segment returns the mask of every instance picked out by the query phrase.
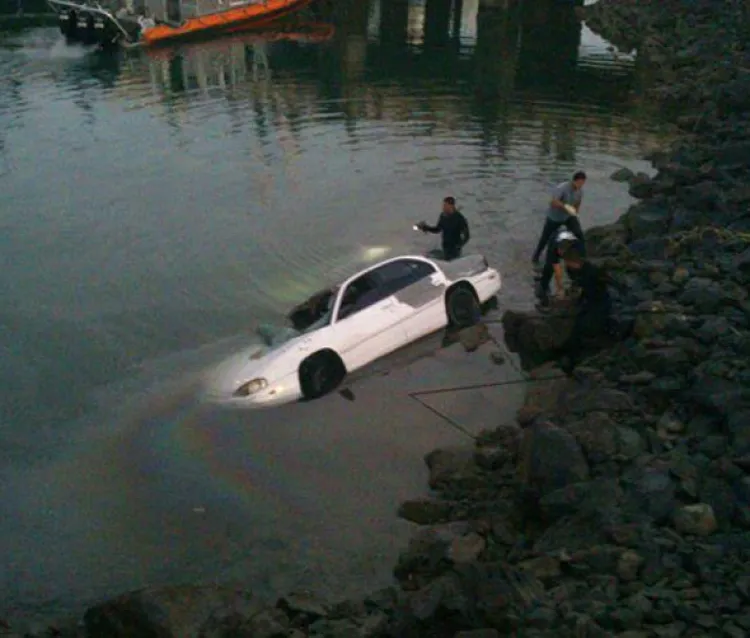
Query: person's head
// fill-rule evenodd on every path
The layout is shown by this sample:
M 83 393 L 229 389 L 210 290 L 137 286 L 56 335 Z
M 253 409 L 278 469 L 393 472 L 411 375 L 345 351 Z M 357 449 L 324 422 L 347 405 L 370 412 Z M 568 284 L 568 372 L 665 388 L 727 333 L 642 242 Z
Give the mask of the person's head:
M 558 254 L 562 256 L 562 255 L 574 245 L 576 241 L 576 236 L 570 231 L 566 229 L 563 229 L 558 232 L 556 239 L 557 249 Z
M 443 203 L 443 212 L 447 214 L 455 212 L 456 208 L 456 202 L 454 197 L 450 196 L 444 198 Z
M 570 246 L 562 253 L 562 257 L 565 263 L 566 268 L 576 270 L 582 267 L 584 260 L 581 251 L 578 245 L 574 243 Z
M 585 183 L 587 177 L 585 171 L 577 171 L 573 176 L 572 183 L 575 189 L 581 189 Z

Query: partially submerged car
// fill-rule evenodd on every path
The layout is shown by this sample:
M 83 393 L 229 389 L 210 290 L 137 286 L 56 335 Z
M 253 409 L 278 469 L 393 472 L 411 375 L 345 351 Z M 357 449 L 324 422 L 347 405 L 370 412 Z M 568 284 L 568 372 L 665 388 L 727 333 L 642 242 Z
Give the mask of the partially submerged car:
M 258 332 L 264 343 L 239 353 L 220 364 L 207 379 L 206 398 L 214 402 L 255 407 L 272 406 L 301 399 L 310 400 L 320 397 L 337 388 L 346 375 L 394 351 L 448 326 L 460 328 L 471 326 L 481 319 L 481 306 L 495 297 L 502 287 L 500 272 L 490 267 L 483 255 L 471 255 L 448 262 L 417 255 L 408 255 L 388 259 L 364 269 L 337 286 L 320 291 L 292 310 L 289 316 L 291 327 L 283 329 L 261 328 Z

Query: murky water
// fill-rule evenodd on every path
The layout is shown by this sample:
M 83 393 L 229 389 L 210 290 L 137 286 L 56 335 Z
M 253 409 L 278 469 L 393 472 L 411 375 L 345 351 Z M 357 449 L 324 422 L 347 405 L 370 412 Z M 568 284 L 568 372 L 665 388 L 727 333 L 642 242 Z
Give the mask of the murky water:
M 232 578 L 271 591 L 310 579 L 354 588 L 385 579 L 405 529 L 391 517 L 397 500 L 424 489 L 420 455 L 451 437 L 400 404 L 399 384 L 377 386 L 386 398 L 316 409 L 298 406 L 262 417 L 204 414 L 189 398 L 193 374 L 243 340 L 242 334 L 259 321 L 272 321 L 305 295 L 377 257 L 432 248 L 436 238 L 412 233 L 413 222 L 438 216 L 442 196 L 453 194 L 472 225 L 472 250 L 484 253 L 505 275 L 504 307 L 530 303 L 529 258 L 542 223 L 548 188 L 581 167 L 590 174 L 581 215 L 584 225 L 612 220 L 631 203 L 624 189 L 606 178 L 620 166 L 647 171 L 642 155 L 659 144 L 660 132 L 639 118 L 632 94 L 639 84 L 632 57 L 614 52 L 578 22 L 568 3 L 528 3 L 523 11 L 492 9 L 464 0 L 453 14 L 440 9 L 450 3 L 373 0 L 347 5 L 324 24 L 306 25 L 304 38 L 271 41 L 253 34 L 156 53 L 103 54 L 65 43 L 54 28 L 0 35 L 0 335 L 0 466 L 6 488 L 0 507 L 0 544 L 9 550 L 0 569 L 0 596 L 15 610 L 60 612 L 79 602 L 146 582 Z M 433 374 L 417 366 L 414 379 Z

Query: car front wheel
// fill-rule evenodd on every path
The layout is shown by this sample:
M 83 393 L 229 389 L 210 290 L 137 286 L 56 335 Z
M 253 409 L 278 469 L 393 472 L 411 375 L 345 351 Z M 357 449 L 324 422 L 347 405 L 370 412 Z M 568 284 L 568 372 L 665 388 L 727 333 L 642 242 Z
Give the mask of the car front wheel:
M 472 289 L 466 286 L 460 286 L 450 291 L 446 303 L 448 316 L 450 325 L 454 327 L 463 328 L 474 325 L 479 322 L 481 315 L 481 310 L 479 302 Z
M 309 400 L 319 398 L 332 391 L 341 383 L 345 375 L 345 370 L 343 365 L 336 355 L 332 353 L 320 352 L 309 357 L 301 364 L 299 372 L 301 388 L 304 399 Z

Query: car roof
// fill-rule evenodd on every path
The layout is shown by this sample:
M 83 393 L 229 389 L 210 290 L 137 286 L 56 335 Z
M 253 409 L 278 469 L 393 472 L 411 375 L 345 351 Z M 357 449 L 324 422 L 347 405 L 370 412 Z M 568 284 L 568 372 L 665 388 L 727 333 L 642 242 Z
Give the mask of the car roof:
M 342 287 L 351 281 L 369 272 L 387 264 L 403 260 L 418 260 L 432 265 L 437 268 L 440 268 L 439 264 L 440 260 L 427 257 L 423 255 L 411 254 L 397 256 L 382 260 L 367 267 L 353 274 L 339 284 L 337 287 Z

